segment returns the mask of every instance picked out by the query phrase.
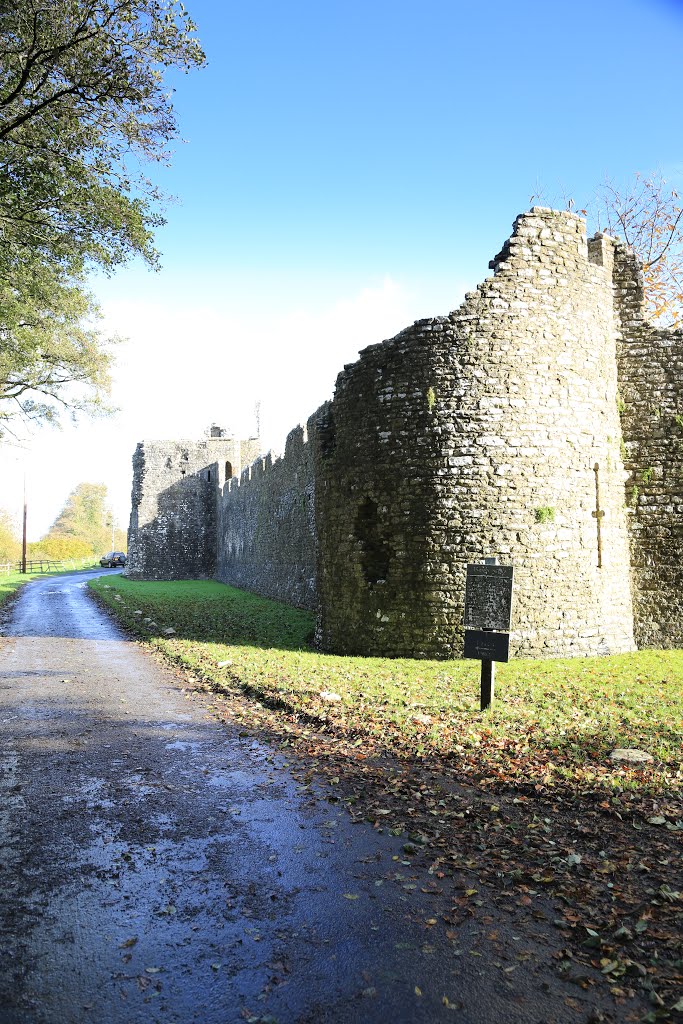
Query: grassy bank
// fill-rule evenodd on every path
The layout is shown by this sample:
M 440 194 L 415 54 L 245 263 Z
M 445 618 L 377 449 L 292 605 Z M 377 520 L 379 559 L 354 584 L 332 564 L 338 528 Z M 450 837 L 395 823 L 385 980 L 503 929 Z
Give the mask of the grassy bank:
M 12 573 L 0 575 L 0 607 L 15 594 L 18 589 L 32 578 L 34 578 L 17 572 L 10 572 Z
M 630 790 L 671 795 L 681 784 L 681 723 L 683 719 L 683 651 L 647 651 L 611 657 L 538 661 L 522 660 L 498 667 L 496 706 L 484 715 L 479 710 L 479 664 L 467 661 L 443 662 L 402 659 L 397 660 L 320 655 L 308 646 L 313 627 L 312 615 L 212 582 L 139 583 L 118 577 L 93 580 L 90 585 L 129 629 L 224 692 L 239 689 L 320 729 L 396 754 L 457 761 L 459 774 L 492 789 L 512 785 L 550 789 L 569 785 L 575 789 Z M 609 754 L 616 747 L 635 747 L 650 753 L 655 761 L 640 768 L 611 762 Z

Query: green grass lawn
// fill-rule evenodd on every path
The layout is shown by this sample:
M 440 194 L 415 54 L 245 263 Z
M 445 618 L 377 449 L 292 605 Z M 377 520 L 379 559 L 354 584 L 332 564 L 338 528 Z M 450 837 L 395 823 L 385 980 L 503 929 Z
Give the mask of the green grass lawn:
M 0 575 L 0 606 L 6 602 L 18 589 L 32 577 L 16 572 L 12 572 L 6 575 Z
M 583 790 L 620 788 L 672 795 L 681 784 L 681 724 L 683 720 L 683 651 L 647 651 L 610 657 L 548 660 L 519 660 L 497 667 L 495 707 L 485 714 L 479 711 L 479 662 L 367 658 L 323 655 L 310 649 L 313 615 L 213 582 L 133 582 L 119 576 L 92 580 L 89 585 L 131 631 L 153 644 L 167 656 L 193 670 L 217 689 L 229 693 L 238 689 L 315 727 L 361 742 L 376 751 L 388 750 L 403 756 L 448 759 L 466 776 L 495 789 L 510 784 L 551 789 L 567 785 Z M 655 762 L 639 768 L 611 763 L 608 753 L 616 747 L 636 747 L 652 754 Z

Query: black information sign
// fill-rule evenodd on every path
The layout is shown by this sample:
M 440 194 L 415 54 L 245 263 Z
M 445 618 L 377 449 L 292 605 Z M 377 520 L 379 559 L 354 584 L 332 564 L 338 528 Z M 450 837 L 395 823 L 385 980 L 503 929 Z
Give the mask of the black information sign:
M 464 621 L 465 629 L 506 631 L 510 629 L 511 618 L 513 567 L 488 564 L 468 564 L 467 569 Z
M 508 663 L 509 659 L 509 633 L 499 633 L 466 629 L 464 635 L 464 658 Z

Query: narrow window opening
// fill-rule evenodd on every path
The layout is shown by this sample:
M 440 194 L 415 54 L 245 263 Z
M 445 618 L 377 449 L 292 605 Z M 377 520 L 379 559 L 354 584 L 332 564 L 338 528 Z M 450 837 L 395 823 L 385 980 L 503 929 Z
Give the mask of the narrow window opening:
M 359 507 L 356 519 L 356 534 L 361 546 L 361 566 L 366 582 L 371 585 L 386 580 L 389 571 L 390 553 L 388 544 L 383 538 L 380 524 L 378 506 L 372 499 L 366 498 Z
M 597 545 L 597 567 L 602 569 L 603 563 L 603 555 L 602 530 L 601 521 L 605 515 L 605 511 L 601 508 L 600 493 L 600 481 L 599 477 L 600 469 L 599 463 L 595 462 L 593 469 L 595 476 L 595 499 L 596 507 L 591 516 L 596 519 Z
M 207 470 L 207 481 L 211 481 L 211 469 Z
M 233 474 L 232 465 L 230 461 L 225 461 L 225 476 L 226 480 L 232 479 Z

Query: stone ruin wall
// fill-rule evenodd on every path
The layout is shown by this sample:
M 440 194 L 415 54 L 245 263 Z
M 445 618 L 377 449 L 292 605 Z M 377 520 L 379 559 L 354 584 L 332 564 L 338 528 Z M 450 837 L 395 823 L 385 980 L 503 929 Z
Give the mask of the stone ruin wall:
M 642 274 L 635 258 L 623 248 L 618 248 L 615 270 L 615 286 L 620 317 L 620 338 L 618 348 L 620 391 L 619 401 L 624 439 L 624 460 L 627 471 L 626 500 L 630 515 L 631 557 L 636 641 L 639 647 L 671 648 L 683 646 L 683 331 L 654 329 L 645 316 Z
M 304 428 L 299 426 L 288 435 L 283 458 L 275 458 L 270 454 L 244 469 L 240 478 L 225 482 L 219 503 L 217 575 L 219 580 L 304 609 L 315 610 L 317 606 L 316 583 L 316 545 L 314 503 L 314 463 L 311 444 L 307 442 Z M 313 416 L 310 428 L 315 429 Z
M 334 398 L 289 436 L 283 459 L 260 458 L 237 479 L 219 480 L 211 498 L 201 479 L 207 452 L 198 448 L 194 481 L 185 492 L 179 487 L 174 442 L 138 448 L 133 517 L 142 525 L 131 531 L 132 573 L 155 578 L 155 550 L 187 545 L 189 554 L 173 577 L 204 575 L 318 612 L 318 635 L 323 649 L 355 654 L 448 657 L 461 654 L 465 565 L 493 554 L 516 567 L 511 650 L 519 656 L 567 656 L 628 651 L 638 646 L 683 646 L 683 334 L 652 329 L 643 315 L 642 284 L 637 263 L 619 243 L 600 235 L 587 241 L 581 217 L 536 207 L 516 220 L 513 234 L 492 264 L 494 271 L 451 315 L 422 320 L 388 341 L 369 347 L 339 375 Z M 602 566 L 598 566 L 595 465 L 600 483 Z
M 333 404 L 335 446 L 321 461 L 317 486 L 317 527 L 320 538 L 319 577 L 322 646 L 347 653 L 404 654 L 446 657 L 461 653 L 465 564 L 493 554 L 516 567 L 512 643 L 513 653 L 538 656 L 607 653 L 634 649 L 627 523 L 617 397 L 615 332 L 610 268 L 602 265 L 606 241 L 586 242 L 584 222 L 577 216 L 536 209 L 516 220 L 514 235 L 494 262 L 495 272 L 450 316 L 421 321 L 387 342 L 369 348 L 339 376 Z M 598 569 L 594 463 L 599 465 L 604 565 Z
M 252 460 L 259 453 L 258 441 L 241 442 L 221 437 L 199 441 L 145 441 L 138 444 L 133 459 L 132 509 L 128 534 L 128 558 L 125 574 L 131 578 L 160 579 L 212 578 L 216 570 L 217 538 L 217 495 L 227 472 L 241 472 L 243 462 Z

